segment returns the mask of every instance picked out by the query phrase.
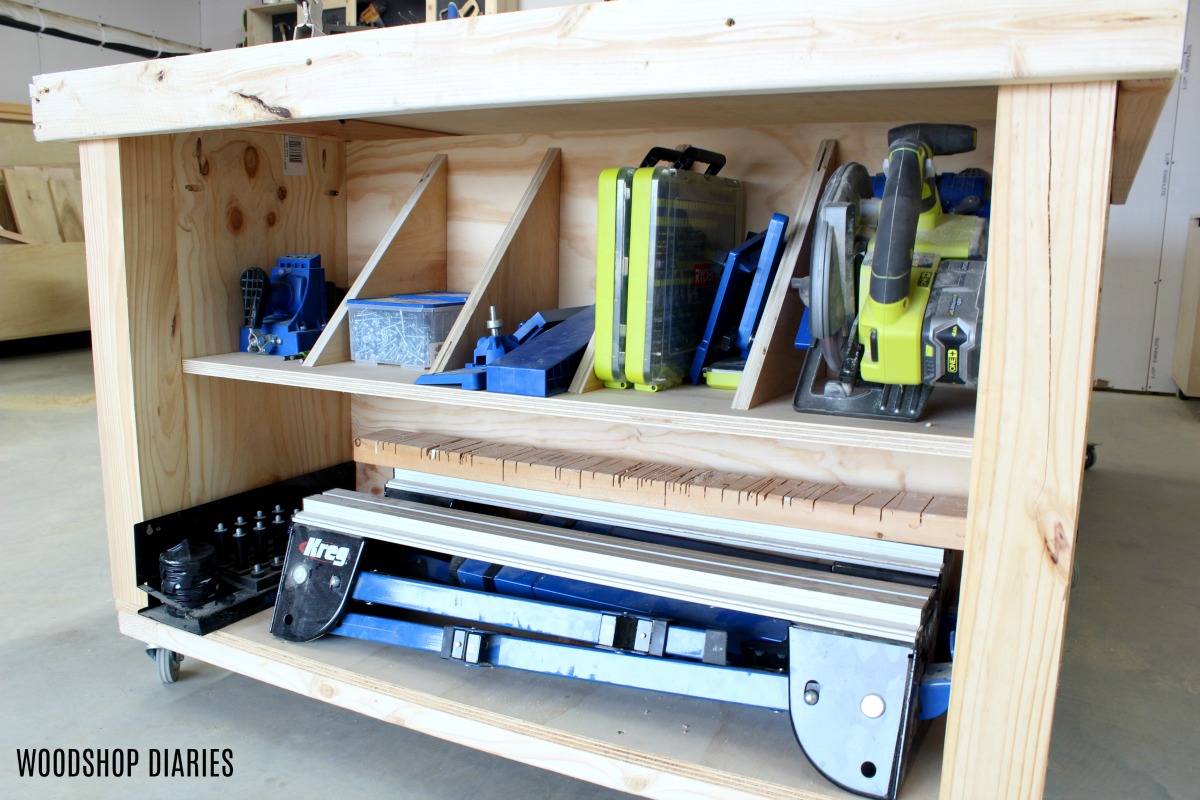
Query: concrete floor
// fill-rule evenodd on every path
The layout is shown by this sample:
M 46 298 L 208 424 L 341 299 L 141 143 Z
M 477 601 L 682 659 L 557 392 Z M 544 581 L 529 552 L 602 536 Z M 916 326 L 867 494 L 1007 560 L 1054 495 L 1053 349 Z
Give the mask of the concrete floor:
M 340 710 L 192 660 L 184 663 L 184 680 L 168 688 L 159 683 L 139 644 L 116 633 L 104 543 L 101 482 L 90 355 L 86 350 L 0 358 L 0 548 L 9 559 L 0 602 L 8 612 L 0 629 L 0 797 L 84 797 L 102 800 L 156 792 L 188 797 L 254 798 L 271 795 L 375 798 L 553 798 L 595 800 L 622 798 L 626 795 L 503 760 Z M 1195 576 L 1200 565 L 1200 404 L 1163 397 L 1096 394 L 1090 440 L 1100 443 L 1098 466 L 1086 475 L 1077 562 L 1046 789 L 1050 799 L 1200 798 L 1200 611 Z M 20 779 L 13 750 L 38 747 L 213 747 L 234 749 L 235 775 L 218 781 L 175 779 Z

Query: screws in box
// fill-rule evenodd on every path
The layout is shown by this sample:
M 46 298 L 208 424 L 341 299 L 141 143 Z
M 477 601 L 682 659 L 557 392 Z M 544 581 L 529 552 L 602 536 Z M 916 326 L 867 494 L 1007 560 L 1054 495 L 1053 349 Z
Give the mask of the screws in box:
M 350 334 L 352 359 L 358 362 L 395 364 L 414 367 L 427 367 L 431 365 L 461 309 L 461 304 L 418 295 L 397 296 L 363 301 L 359 305 L 350 305 Z
M 364 309 L 356 314 L 353 334 L 355 349 L 371 356 L 368 360 L 380 362 L 423 366 L 429 364 L 431 330 L 427 324 L 411 315 L 382 310 Z

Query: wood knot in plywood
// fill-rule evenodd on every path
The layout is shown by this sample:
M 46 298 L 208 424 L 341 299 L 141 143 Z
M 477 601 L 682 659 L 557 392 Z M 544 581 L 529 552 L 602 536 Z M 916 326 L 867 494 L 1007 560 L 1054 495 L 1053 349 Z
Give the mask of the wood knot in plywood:
M 195 148 L 195 156 L 198 170 L 201 176 L 206 176 L 209 174 L 211 167 L 209 160 L 204 153 L 202 139 L 197 136 Z
M 245 224 L 245 220 L 244 213 L 241 208 L 235 205 L 228 210 L 226 216 L 227 227 L 233 234 L 240 234 Z
M 234 92 L 235 95 L 247 101 L 274 116 L 283 119 L 289 119 L 293 116 L 291 110 L 283 106 L 273 106 L 268 104 L 256 95 L 239 92 Z
M 283 186 L 279 186 L 277 192 L 278 199 L 282 202 L 287 199 L 288 193 L 287 189 Z
M 243 163 L 245 171 L 248 177 L 253 180 L 257 175 L 260 163 L 260 158 L 257 148 L 253 145 L 247 145 L 243 154 Z

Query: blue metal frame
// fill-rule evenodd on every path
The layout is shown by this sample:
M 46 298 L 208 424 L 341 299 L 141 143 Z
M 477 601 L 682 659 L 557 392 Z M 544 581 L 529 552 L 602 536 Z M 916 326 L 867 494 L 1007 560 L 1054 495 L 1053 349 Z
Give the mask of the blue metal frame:
M 788 691 L 789 677 L 784 674 L 682 661 L 540 641 L 466 628 L 446 628 L 350 613 L 331 633 L 443 654 L 452 659 L 474 664 L 496 666 L 597 682 L 784 711 L 789 709 Z M 461 637 L 476 637 L 474 658 L 447 654 L 447 644 L 453 645 L 456 633 Z
M 704 658 L 708 631 L 682 626 L 670 625 L 667 620 L 608 614 L 598 611 L 552 604 L 373 573 L 362 573 L 357 579 L 352 596 L 354 600 L 442 616 L 462 621 L 490 625 L 608 647 L 618 646 L 621 628 L 629 627 L 633 640 L 629 649 L 637 652 L 697 659 Z M 659 649 L 652 640 L 657 637 L 665 639 Z

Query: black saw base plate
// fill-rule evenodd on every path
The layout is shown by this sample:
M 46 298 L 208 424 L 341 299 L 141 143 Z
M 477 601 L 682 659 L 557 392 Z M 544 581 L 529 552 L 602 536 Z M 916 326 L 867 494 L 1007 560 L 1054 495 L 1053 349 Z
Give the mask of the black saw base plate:
M 858 381 L 849 396 L 827 396 L 821 390 L 831 377 L 826 368 L 820 349 L 814 346 L 808 350 L 793 401 L 793 408 L 798 412 L 871 419 L 916 421 L 922 417 L 933 388 L 922 384 L 918 386 L 889 385 Z

